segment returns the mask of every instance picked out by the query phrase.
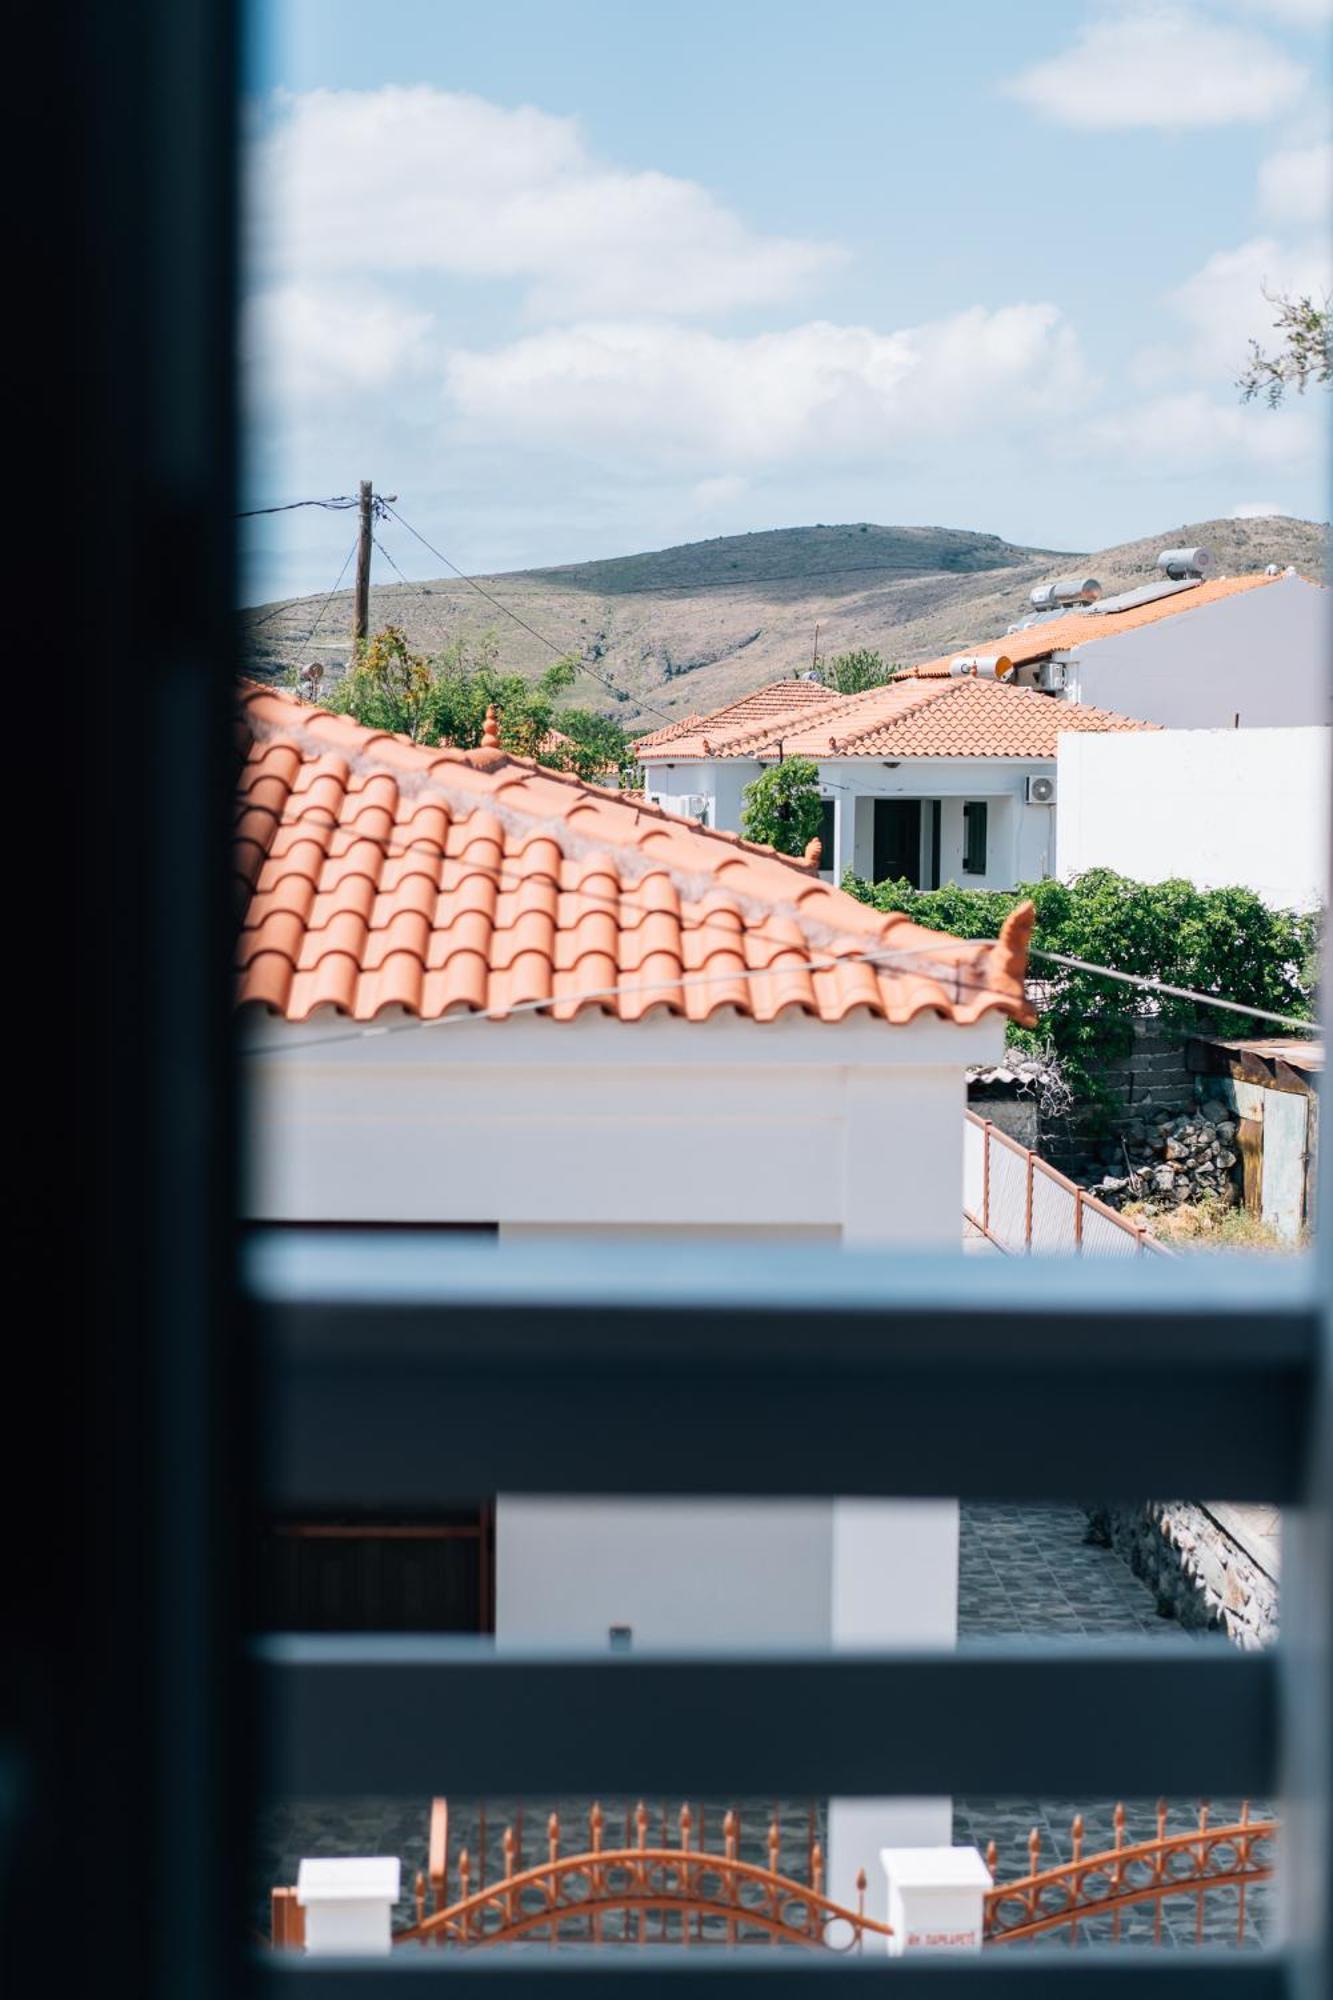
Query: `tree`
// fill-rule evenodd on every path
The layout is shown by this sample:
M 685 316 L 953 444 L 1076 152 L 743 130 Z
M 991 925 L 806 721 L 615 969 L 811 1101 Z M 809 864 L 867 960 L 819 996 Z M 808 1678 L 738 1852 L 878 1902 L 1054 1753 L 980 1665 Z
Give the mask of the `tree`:
M 743 790 L 742 831 L 751 839 L 769 845 L 786 855 L 803 856 L 810 841 L 820 835 L 822 808 L 818 785 L 818 768 L 812 760 L 791 757 L 771 767 Z
M 947 887 L 922 893 L 903 880 L 870 885 L 848 874 L 843 887 L 876 908 L 903 912 L 925 927 L 972 938 L 997 937 L 1004 919 L 1018 902 L 1030 898 L 1036 909 L 1033 947 L 1303 1019 L 1313 1018 L 1319 923 L 1314 915 L 1270 907 L 1242 886 L 1202 891 L 1184 879 L 1144 885 L 1106 869 L 1092 869 L 1066 884 L 1049 880 L 1002 892 Z M 1074 1089 L 1092 1105 L 1111 1101 L 1099 1075 L 1105 1064 L 1129 1052 L 1136 1018 L 1151 1017 L 1185 1031 L 1244 1033 L 1244 1019 L 1209 1009 L 1205 1002 L 1184 1001 L 1037 959 L 1036 968 L 1044 989 L 1038 1030 L 1009 1029 L 1009 1043 L 1031 1050 L 1050 1044 Z
M 638 772 L 632 745 L 623 728 L 613 719 L 592 710 L 570 707 L 556 716 L 556 729 L 567 741 L 540 746 L 538 760 L 549 766 L 569 771 L 587 781 L 594 782 L 614 771 L 623 788 L 633 788 Z
M 412 741 L 471 749 L 480 744 L 488 706 L 496 708 L 502 745 L 517 754 L 534 758 L 555 724 L 557 696 L 574 682 L 576 667 L 572 657 L 559 658 L 534 681 L 501 670 L 495 633 L 487 630 L 475 640 L 459 637 L 434 659 L 412 652 L 402 628 L 390 624 L 364 644 L 329 698 L 329 707 L 368 726 L 407 735 Z
M 1251 341 L 1249 363 L 1237 384 L 1246 403 L 1262 396 L 1270 408 L 1279 408 L 1291 386 L 1302 395 L 1310 382 L 1326 387 L 1333 379 L 1333 328 L 1330 321 L 1330 294 L 1325 294 L 1321 305 L 1310 295 L 1273 294 L 1264 289 L 1264 297 L 1278 310 L 1273 325 L 1282 340 L 1275 354 L 1266 353 L 1258 341 Z
M 895 666 L 886 666 L 879 651 L 861 648 L 843 653 L 821 663 L 819 668 L 820 678 L 832 689 L 841 695 L 853 695 L 891 680 L 897 670 Z

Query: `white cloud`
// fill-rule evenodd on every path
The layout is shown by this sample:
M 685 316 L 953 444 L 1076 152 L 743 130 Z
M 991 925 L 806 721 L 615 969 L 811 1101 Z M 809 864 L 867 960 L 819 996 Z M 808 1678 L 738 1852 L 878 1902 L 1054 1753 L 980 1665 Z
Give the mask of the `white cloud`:
M 343 289 L 290 283 L 269 288 L 248 300 L 242 320 L 241 354 L 252 392 L 282 408 L 297 408 L 383 387 L 421 370 L 427 363 L 432 317 L 359 287 Z
M 1006 92 L 1058 122 L 1081 129 L 1107 131 L 1146 127 L 1176 130 L 1266 120 L 1292 102 L 1305 86 L 1306 72 L 1263 36 L 1175 4 L 1146 4 L 1118 10 L 1090 21 L 1069 47 L 1005 83 Z
M 691 499 L 701 513 L 725 512 L 749 492 L 751 482 L 737 475 L 721 475 L 700 480 L 692 489 Z
M 834 246 L 754 232 L 698 184 L 655 171 L 630 171 L 601 162 L 589 152 L 576 121 L 531 108 L 506 109 L 474 96 L 423 87 L 282 94 L 272 102 L 268 127 L 253 143 L 250 178 L 256 260 L 285 279 L 346 273 L 439 273 L 522 282 L 532 311 L 547 316 L 665 313 L 678 318 L 784 299 L 840 255 Z
M 1239 5 L 1247 11 L 1264 15 L 1282 24 L 1298 27 L 1321 28 L 1333 23 L 1333 0 L 1233 0 L 1233 4 Z
M 1019 304 L 990 311 L 976 307 L 934 324 L 889 333 L 821 322 L 745 338 L 725 338 L 700 330 L 655 323 L 591 323 L 544 331 L 490 352 L 456 352 L 448 363 L 448 390 L 470 433 L 531 445 L 628 453 L 641 463 L 665 467 L 750 469 L 793 461 L 858 463 L 936 438 L 1066 419 L 1086 387 L 1076 336 L 1051 304 Z
M 1185 388 L 1093 420 L 1078 435 L 1080 450 L 1132 466 L 1137 476 L 1171 478 L 1246 464 L 1277 469 L 1302 467 L 1310 463 L 1322 440 L 1322 411 L 1298 404 L 1277 412 L 1223 402 L 1199 388 Z
M 1280 225 L 1327 227 L 1333 200 L 1333 144 L 1326 142 L 1285 149 L 1264 160 L 1259 171 L 1259 204 L 1266 216 Z
M 1264 293 L 1322 294 L 1329 284 L 1328 256 L 1322 244 L 1290 246 L 1266 236 L 1217 253 L 1170 296 L 1169 303 L 1186 330 L 1188 346 L 1181 358 L 1194 373 L 1232 384 L 1245 366 L 1250 340 L 1272 341 L 1275 310 Z
M 1242 502 L 1230 510 L 1229 518 L 1238 520 L 1259 519 L 1274 517 L 1282 514 L 1285 510 L 1274 501 Z

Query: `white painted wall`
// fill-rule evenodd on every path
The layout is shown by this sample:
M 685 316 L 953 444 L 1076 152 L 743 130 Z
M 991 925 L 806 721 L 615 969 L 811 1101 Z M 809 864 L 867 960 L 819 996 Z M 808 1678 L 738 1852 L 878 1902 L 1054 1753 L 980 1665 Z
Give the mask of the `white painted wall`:
M 1176 728 L 1233 728 L 1238 713 L 1241 729 L 1333 724 L 1333 684 L 1329 682 L 1330 604 L 1328 591 L 1300 577 L 1284 577 L 1269 585 L 1072 649 L 1069 688 L 1070 698 Z
M 1246 885 L 1274 905 L 1307 907 L 1328 902 L 1330 748 L 1333 730 L 1313 726 L 1301 728 L 1176 730 L 1128 735 L 1062 734 L 1058 760 L 1058 870 L 1066 878 L 1092 866 L 1107 866 L 1132 878 L 1152 882 L 1180 876 L 1204 887 Z
M 1029 775 L 1055 775 L 1053 759 L 914 758 L 892 764 L 878 758 L 852 757 L 818 761 L 821 792 L 835 803 L 835 844 L 828 871 L 838 882 L 849 867 L 865 879 L 873 879 L 873 801 L 877 799 L 922 799 L 921 880 L 928 882 L 931 835 L 930 801 L 942 801 L 940 881 L 987 889 L 1007 889 L 1022 881 L 1041 880 L 1056 869 L 1053 809 L 1026 804 L 1024 783 Z M 675 811 L 692 795 L 709 799 L 710 824 L 729 831 L 742 832 L 743 790 L 765 768 L 752 760 L 711 759 L 674 764 L 656 760 L 645 767 L 647 796 Z M 989 804 L 987 866 L 984 876 L 963 874 L 963 803 L 983 799 Z
M 930 1017 L 900 1029 L 862 1018 L 831 1027 L 801 1018 L 761 1026 L 729 1016 L 701 1025 L 656 1017 L 633 1026 L 607 1020 L 486 1022 L 465 1018 L 395 1036 L 346 1040 L 346 1024 L 250 1023 L 253 1149 L 248 1214 L 262 1220 L 499 1222 L 503 1235 L 675 1235 L 684 1243 L 722 1236 L 834 1236 L 846 1243 L 959 1248 L 965 1066 L 1000 1057 L 1002 1022 L 962 1029 Z M 637 1645 L 699 1648 L 952 1645 L 956 1634 L 958 1515 L 955 1503 L 583 1500 L 500 1496 L 497 1511 L 497 1637 L 500 1645 L 546 1641 L 607 1645 L 611 1625 L 629 1624 Z M 856 1867 L 867 1867 L 873 1906 L 884 1894 L 874 1863 L 879 1847 L 948 1841 L 949 1800 L 832 1801 L 829 1863 L 831 1892 L 854 1903 Z M 873 1726 L 873 1718 L 811 1718 L 812 1726 Z M 892 1484 L 892 1437 L 885 1438 L 886 1478 Z

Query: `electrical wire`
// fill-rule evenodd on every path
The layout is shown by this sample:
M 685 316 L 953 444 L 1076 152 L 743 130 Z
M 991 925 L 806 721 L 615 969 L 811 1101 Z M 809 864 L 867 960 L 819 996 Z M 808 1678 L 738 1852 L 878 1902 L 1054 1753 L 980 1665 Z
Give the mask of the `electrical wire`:
M 1066 968 L 1092 974 L 1164 996 L 1192 1001 L 1220 1011 L 1226 1011 L 1307 1033 L 1322 1033 L 1319 1024 L 1174 985 L 1146 975 L 1134 974 L 1035 946 L 1030 948 L 1030 955 L 1058 964 Z
M 253 518 L 311 507 L 333 510 L 346 510 L 359 505 L 357 496 L 338 496 L 334 498 L 302 500 L 297 502 L 247 510 L 237 513 L 233 518 L 240 519 Z
M 575 648 L 571 646 L 561 647 L 483 587 L 475 577 L 469 576 L 414 527 L 392 506 L 387 506 L 386 511 L 433 555 L 460 579 L 505 616 L 535 638 L 558 659 L 566 659 Z M 618 698 L 637 701 L 639 707 L 659 716 L 666 722 L 677 722 L 683 718 L 670 715 L 652 703 L 618 686 L 580 658 L 577 669 L 595 680 Z M 582 652 L 582 641 L 577 649 Z
M 293 663 L 293 670 L 298 667 L 325 614 L 329 605 L 339 588 L 357 550 L 357 541 L 354 540 L 342 565 L 334 584 L 323 600 L 314 622 L 303 640 Z
M 817 972 L 855 963 L 887 968 L 900 961 L 905 964 L 960 943 L 952 937 L 937 947 L 916 947 L 896 952 L 866 952 L 787 960 L 775 966 L 731 968 L 715 973 L 682 974 L 674 979 L 648 983 L 619 982 L 611 986 L 513 1003 L 499 1012 L 471 1009 L 427 1019 L 417 1016 L 385 1023 L 372 1022 L 346 1031 L 248 1048 L 242 1052 L 248 1056 L 284 1055 L 306 1048 L 322 1049 L 354 1041 L 485 1021 L 498 1022 L 518 1015 L 544 1013 L 576 999 L 580 1010 L 589 1002 L 609 1000 L 631 993 L 636 996 L 672 992 L 740 979 L 777 978 L 794 971 Z M 965 978 L 960 967 L 942 969 L 958 994 L 971 993 L 1012 1000 L 1014 994 L 984 982 Z

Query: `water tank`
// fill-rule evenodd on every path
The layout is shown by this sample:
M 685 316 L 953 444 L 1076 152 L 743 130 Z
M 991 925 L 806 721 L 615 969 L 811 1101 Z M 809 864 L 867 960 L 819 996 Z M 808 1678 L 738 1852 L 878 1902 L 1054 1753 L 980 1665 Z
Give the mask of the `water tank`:
M 1211 552 L 1206 547 L 1168 548 L 1159 554 L 1157 565 L 1169 578 L 1178 579 L 1202 576 L 1212 564 Z
M 968 677 L 999 680 L 1007 678 L 1013 672 L 1013 661 L 1007 656 L 1001 654 L 958 656 L 951 661 L 949 670 L 952 677 Z
M 1094 577 L 1066 577 L 1038 587 L 1031 592 L 1030 600 L 1036 610 L 1044 610 L 1093 602 L 1101 595 L 1101 584 Z

